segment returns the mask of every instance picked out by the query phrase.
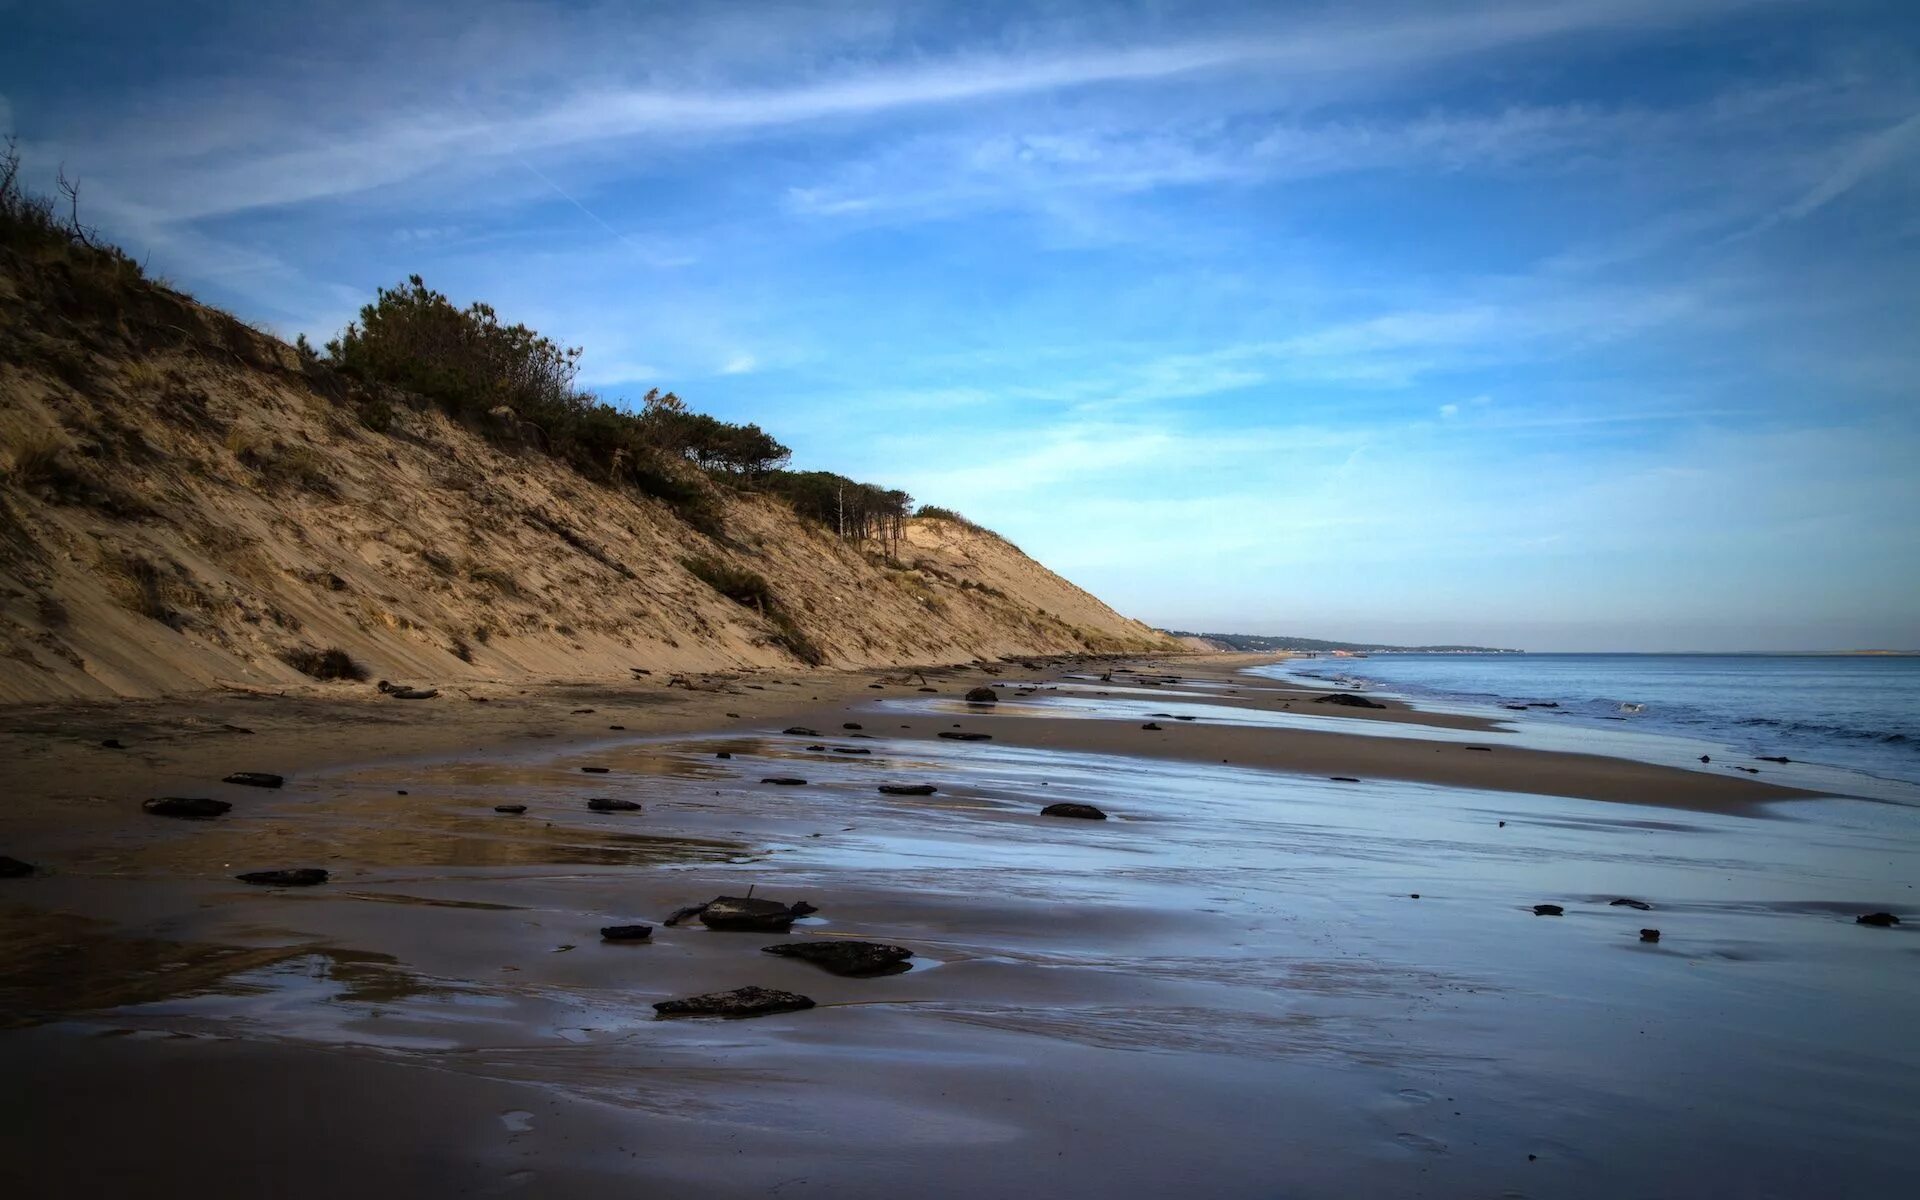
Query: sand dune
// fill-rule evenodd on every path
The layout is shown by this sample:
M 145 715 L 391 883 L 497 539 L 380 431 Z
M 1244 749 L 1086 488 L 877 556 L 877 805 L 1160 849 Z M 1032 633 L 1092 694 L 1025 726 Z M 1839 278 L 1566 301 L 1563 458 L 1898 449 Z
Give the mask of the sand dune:
M 1023 654 L 1170 649 L 1171 642 L 1061 579 L 994 534 L 952 521 L 913 520 L 898 543 L 848 544 L 771 497 L 722 489 L 718 533 L 701 533 L 660 500 L 586 479 L 536 449 L 499 445 L 423 403 L 392 396 L 390 429 L 369 429 L 329 375 L 306 365 L 293 348 L 159 286 L 134 281 L 109 295 L 70 282 L 71 265 L 0 257 L 0 438 L 0 651 L 15 667 L 0 673 L 0 701 L 173 694 L 214 687 L 318 686 L 287 657 L 339 649 L 374 676 L 420 682 L 627 678 L 632 665 L 663 672 L 794 665 L 795 655 L 763 612 L 728 600 L 682 565 L 701 556 L 761 574 L 794 625 L 831 665 L 935 663 Z

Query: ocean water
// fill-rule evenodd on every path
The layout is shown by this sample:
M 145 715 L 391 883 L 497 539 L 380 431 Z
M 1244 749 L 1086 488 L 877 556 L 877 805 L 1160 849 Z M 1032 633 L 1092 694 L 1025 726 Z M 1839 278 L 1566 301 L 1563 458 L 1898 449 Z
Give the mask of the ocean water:
M 1556 702 L 1558 709 L 1529 708 L 1527 718 L 1596 723 L 1717 743 L 1748 755 L 1777 755 L 1920 784 L 1920 658 L 1852 656 L 1561 654 L 1490 655 L 1406 654 L 1353 659 L 1291 660 L 1274 669 L 1276 674 L 1355 682 L 1417 702 L 1432 701 L 1519 717 L 1501 705 Z

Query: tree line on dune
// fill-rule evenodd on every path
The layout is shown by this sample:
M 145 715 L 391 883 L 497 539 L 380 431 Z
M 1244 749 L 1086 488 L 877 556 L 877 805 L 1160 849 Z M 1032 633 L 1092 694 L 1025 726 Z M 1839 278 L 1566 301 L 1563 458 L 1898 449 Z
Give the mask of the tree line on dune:
M 356 380 L 393 386 L 431 399 L 496 439 L 530 442 L 588 474 L 657 495 L 695 518 L 710 516 L 703 481 L 783 496 L 800 515 L 820 523 L 848 540 L 898 540 L 913 509 L 910 494 L 823 471 L 789 471 L 790 450 L 756 424 L 727 422 L 690 409 L 677 394 L 650 389 L 635 411 L 574 387 L 581 349 L 563 346 L 521 324 L 504 324 L 490 305 L 477 302 L 460 309 L 416 275 L 397 287 L 379 289 L 375 301 L 319 352 L 301 338 L 296 345 L 303 354 Z

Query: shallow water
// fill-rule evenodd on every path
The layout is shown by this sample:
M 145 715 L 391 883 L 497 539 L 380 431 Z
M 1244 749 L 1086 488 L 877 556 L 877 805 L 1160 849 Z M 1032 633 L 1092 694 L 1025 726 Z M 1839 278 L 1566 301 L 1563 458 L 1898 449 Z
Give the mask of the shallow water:
M 1915 809 L 1845 799 L 1779 804 L 1757 818 L 1379 781 L 1349 783 L 1236 767 L 883 736 L 948 701 L 878 702 L 859 715 L 871 756 L 807 752 L 808 737 L 646 738 L 586 750 L 370 766 L 304 779 L 250 824 L 169 830 L 166 852 L 116 851 L 122 887 L 151 877 L 166 938 L 148 937 L 134 991 L 100 986 L 114 959 L 93 927 L 58 933 L 45 978 L 93 981 L 36 995 L 68 1045 L 113 1035 L 114 1056 L 186 1053 L 158 1035 L 367 1051 L 449 1077 L 538 1090 L 497 1117 L 488 1138 L 557 1131 L 541 1170 L 586 1154 L 601 1181 L 636 1175 L 687 1195 L 850 1195 L 911 1188 L 921 1195 L 1535 1195 L 1895 1196 L 1919 1182 L 1909 1149 L 1920 1098 L 1920 1040 L 1910 1036 L 1917 927 L 1862 928 L 1854 913 L 1911 905 L 1920 852 Z M 777 937 L 661 927 L 650 945 L 601 944 L 596 928 L 748 888 L 821 906 L 794 936 L 873 936 L 923 953 L 907 974 L 851 981 L 758 951 Z M 337 847 L 340 876 L 323 890 L 229 898 L 200 868 L 266 835 Z M 750 1022 L 658 1022 L 651 1001 L 748 983 L 804 991 L 822 1007 Z M 1005 712 L 1108 715 L 1127 700 L 1039 694 Z M 632 1152 L 602 1162 L 580 1131 L 612 1111 Z M 1041 818 L 1038 807 L 1067 799 L 1101 806 L 1105 823 Z M 58 1041 L 14 1033 L 21 1062 L 61 1061 Z M 591 794 L 641 800 L 640 814 L 586 813 Z M 933 797 L 882 797 L 879 781 L 938 784 Z M 1214 721 L 1248 717 L 1183 699 L 1180 709 Z M 807 787 L 768 787 L 761 777 L 791 772 Z M 531 806 L 524 818 L 490 813 L 508 800 Z M 1622 895 L 1654 904 L 1649 913 L 1607 904 Z M 1538 902 L 1563 904 L 1565 917 L 1534 917 Z

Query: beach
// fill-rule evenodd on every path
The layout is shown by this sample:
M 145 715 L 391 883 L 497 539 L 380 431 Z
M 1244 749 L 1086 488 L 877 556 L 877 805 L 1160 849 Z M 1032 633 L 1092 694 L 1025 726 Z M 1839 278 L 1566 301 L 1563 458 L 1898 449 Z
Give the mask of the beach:
M 1341 691 L 1246 673 L 1270 655 L 977 663 L 922 671 L 748 672 L 671 688 L 665 678 L 449 688 L 429 701 L 390 700 L 365 688 L 5 709 L 0 724 L 11 787 L 0 850 L 38 869 L 0 884 L 0 1058 L 9 1074 L 0 1173 L 12 1194 L 173 1194 L 236 1186 L 272 1194 L 822 1196 L 1209 1195 L 1890 1195 L 1917 1182 L 1905 1150 L 1920 1097 L 1920 1048 L 1903 1033 L 1915 926 L 1861 927 L 1856 914 L 1910 905 L 1920 849 L 1911 807 L 1827 796 L 1795 772 L 1637 761 L 1514 720 L 1321 700 Z M 682 906 L 745 894 L 817 907 L 782 936 L 663 923 Z M 746 986 L 799 992 L 816 1007 L 746 1020 L 656 1019 L 653 1003 Z M 910 971 L 848 979 L 761 947 L 853 938 L 910 948 Z M 152 796 L 218 797 L 234 810 L 209 822 L 142 813 Z M 248 887 L 236 873 L 302 866 L 331 872 L 316 888 Z M 277 790 L 220 783 L 235 770 L 284 774 Z M 1106 821 L 1041 815 L 1053 803 L 1097 805 Z M 645 942 L 604 942 L 600 928 L 652 924 Z M 590 812 L 593 797 L 638 802 L 638 811 Z M 931 796 L 882 795 L 878 785 L 933 785 Z

